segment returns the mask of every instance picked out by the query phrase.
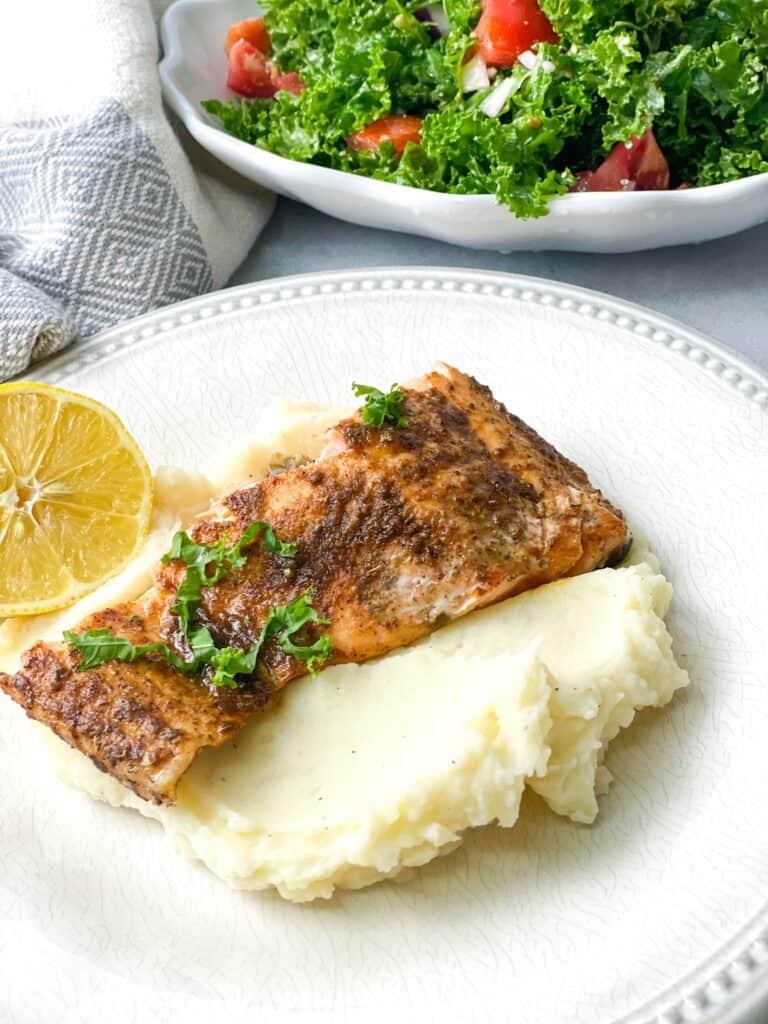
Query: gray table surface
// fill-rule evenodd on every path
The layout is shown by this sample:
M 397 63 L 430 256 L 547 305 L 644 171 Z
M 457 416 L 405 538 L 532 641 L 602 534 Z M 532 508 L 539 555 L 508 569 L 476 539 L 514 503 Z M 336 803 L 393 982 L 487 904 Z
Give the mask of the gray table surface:
M 768 373 L 768 224 L 734 237 L 700 245 L 625 255 L 592 255 L 573 253 L 520 253 L 508 255 L 466 249 L 411 236 L 359 227 L 329 218 L 295 202 L 280 200 L 270 224 L 230 283 L 234 285 L 305 272 L 387 266 L 445 266 L 522 273 L 580 285 L 628 299 L 675 318 L 729 345 Z M 742 1004 L 727 1015 L 727 1024 L 765 1024 L 768 1020 L 768 998 L 747 1009 Z M 726 1016 L 717 1019 L 726 1024 Z
M 304 272 L 397 265 L 462 267 L 529 274 L 588 287 L 642 304 L 686 323 L 727 344 L 768 372 L 768 223 L 734 237 L 700 245 L 624 255 L 596 255 L 573 253 L 518 253 L 507 255 L 462 248 L 411 236 L 355 226 L 328 217 L 292 201 L 281 199 L 270 223 L 230 283 L 238 284 Z

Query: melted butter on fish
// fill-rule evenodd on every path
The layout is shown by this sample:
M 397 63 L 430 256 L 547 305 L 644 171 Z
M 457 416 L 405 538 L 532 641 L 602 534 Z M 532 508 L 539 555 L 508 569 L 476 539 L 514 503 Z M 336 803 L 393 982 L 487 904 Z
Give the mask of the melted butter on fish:
M 176 806 L 156 806 L 142 800 L 42 727 L 36 727 L 61 777 L 110 804 L 132 807 L 159 820 L 178 849 L 205 862 L 214 873 L 240 889 L 275 887 L 286 897 L 297 901 L 330 896 L 336 887 L 359 888 L 455 849 L 465 828 L 493 822 L 513 826 L 526 782 L 557 812 L 586 823 L 597 814 L 596 791 L 605 787 L 608 775 L 602 763 L 606 743 L 631 722 L 637 707 L 664 705 L 688 679 L 675 663 L 663 619 L 672 592 L 651 554 L 636 540 L 632 565 L 554 582 L 469 615 L 405 649 L 363 665 L 338 665 L 288 686 L 278 707 L 254 717 L 230 744 L 202 751 L 180 782 Z M 159 471 L 153 530 L 143 556 L 122 575 L 68 610 L 35 619 L 7 622 L 0 629 L 0 668 L 12 671 L 21 650 L 38 637 L 53 638 L 95 608 L 136 596 L 147 586 L 151 570 L 175 530 L 204 509 L 213 496 L 262 475 L 292 453 L 316 458 L 326 442 L 324 431 L 339 419 L 340 410 L 282 401 L 269 409 L 257 437 L 208 478 L 168 467 Z M 413 577 L 403 573 L 403 587 L 413 587 Z

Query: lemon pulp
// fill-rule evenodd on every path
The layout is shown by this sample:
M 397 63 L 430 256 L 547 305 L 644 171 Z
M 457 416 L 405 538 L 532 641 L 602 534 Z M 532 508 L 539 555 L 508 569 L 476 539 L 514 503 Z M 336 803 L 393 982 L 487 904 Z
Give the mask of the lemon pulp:
M 92 399 L 43 384 L 23 382 L 0 386 L 0 616 L 37 614 L 69 605 L 121 570 L 145 542 L 152 508 L 152 477 L 140 447 L 113 412 Z

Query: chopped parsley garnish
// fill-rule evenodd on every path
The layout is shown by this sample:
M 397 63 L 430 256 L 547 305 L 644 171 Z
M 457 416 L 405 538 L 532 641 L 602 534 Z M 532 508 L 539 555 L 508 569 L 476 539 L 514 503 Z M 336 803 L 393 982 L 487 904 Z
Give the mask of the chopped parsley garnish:
M 67 643 L 78 651 L 82 658 L 79 668 L 84 670 L 94 668 L 108 661 L 132 662 L 150 653 L 161 652 L 168 662 L 176 669 L 187 674 L 194 671 L 192 664 L 185 661 L 165 644 L 159 642 L 136 646 L 126 639 L 116 635 L 108 628 L 88 630 L 80 635 L 71 631 L 64 631 L 63 636 Z
M 243 548 L 253 542 L 261 531 L 266 549 L 284 558 L 294 558 L 298 545 L 277 538 L 271 525 L 265 521 L 257 520 L 248 527 L 234 546 L 228 548 L 226 535 L 213 545 L 199 544 L 191 540 L 186 532 L 180 531 L 174 535 L 170 550 L 161 560 L 166 564 L 178 558 L 186 563 L 187 571 L 177 590 L 176 602 L 172 610 L 178 615 L 185 633 L 189 630 L 202 597 L 202 588 L 214 585 L 222 580 L 230 570 L 240 568 L 245 564 L 247 556 L 243 552 Z
M 306 664 L 310 673 L 314 674 L 316 667 L 325 663 L 332 655 L 332 644 L 329 635 L 320 636 L 312 645 L 296 645 L 291 638 L 304 626 L 309 623 L 329 626 L 330 620 L 319 617 L 311 602 L 311 592 L 297 598 L 290 604 L 271 609 L 260 643 L 269 637 L 276 635 L 283 651 Z
M 92 669 L 110 661 L 133 662 L 147 654 L 160 653 L 171 666 L 186 675 L 201 674 L 213 685 L 236 688 L 238 676 L 247 676 L 253 673 L 260 650 L 267 639 L 275 637 L 284 652 L 305 663 L 311 675 L 330 658 L 333 648 L 329 635 L 323 635 L 310 645 L 302 645 L 294 642 L 293 636 L 308 623 L 327 625 L 330 620 L 321 618 L 312 605 L 310 593 L 305 593 L 286 605 L 273 607 L 256 642 L 248 650 L 231 647 L 217 648 L 208 628 L 196 629 L 186 636 L 193 658 L 184 660 L 167 645 L 159 642 L 143 645 L 133 645 L 129 640 L 115 635 L 108 629 L 93 629 L 80 634 L 69 631 L 64 632 L 64 638 L 81 656 L 80 670 Z
M 402 407 L 406 397 L 406 393 L 397 384 L 393 384 L 391 390 L 387 393 L 368 385 L 353 383 L 353 391 L 356 397 L 365 397 L 365 403 L 361 410 L 361 416 L 364 423 L 371 426 L 380 427 L 389 422 L 400 428 L 408 425 L 408 419 L 402 415 Z
M 150 653 L 159 653 L 174 668 L 186 675 L 201 674 L 213 686 L 238 687 L 237 677 L 253 675 L 260 650 L 267 639 L 275 637 L 284 652 L 305 663 L 311 675 L 329 659 L 333 650 L 330 636 L 323 635 L 310 645 L 296 644 L 293 638 L 308 622 L 327 626 L 329 620 L 320 617 L 311 602 L 311 593 L 303 594 L 286 605 L 271 608 L 261 633 L 255 643 L 246 650 L 231 647 L 217 648 L 208 627 L 194 627 L 195 616 L 201 601 L 203 587 L 215 586 L 233 569 L 241 568 L 247 559 L 242 549 L 263 532 L 264 543 L 268 550 L 282 557 L 294 558 L 297 548 L 296 544 L 278 539 L 269 523 L 258 521 L 250 525 L 235 545 L 228 548 L 225 536 L 214 545 L 197 544 L 184 531 L 176 532 L 169 551 L 161 560 L 166 563 L 179 559 L 186 563 L 187 571 L 177 590 L 173 611 L 178 615 L 182 633 L 192 657 L 183 658 L 162 641 L 138 646 L 106 629 L 93 629 L 80 634 L 66 630 L 64 638 L 81 656 L 80 668 L 87 671 L 109 661 L 132 662 Z
M 297 645 L 292 638 L 306 623 L 329 624 L 330 620 L 321 618 L 312 606 L 310 594 L 304 594 L 288 604 L 270 609 L 267 620 L 257 641 L 247 650 L 228 647 L 215 651 L 208 663 L 215 669 L 209 680 L 213 685 L 235 687 L 237 675 L 248 675 L 253 672 L 260 649 L 267 639 L 275 636 L 284 652 L 305 663 L 310 674 L 316 674 L 316 669 L 327 661 L 332 653 L 332 644 L 329 636 L 323 635 L 310 645 Z

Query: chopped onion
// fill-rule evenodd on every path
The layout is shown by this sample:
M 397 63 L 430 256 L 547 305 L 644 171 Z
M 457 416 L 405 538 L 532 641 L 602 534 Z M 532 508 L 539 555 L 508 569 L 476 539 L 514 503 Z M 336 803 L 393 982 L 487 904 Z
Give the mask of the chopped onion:
M 527 70 L 532 71 L 537 66 L 538 56 L 532 50 L 528 50 L 521 53 L 517 58 L 518 62 L 524 66 Z M 554 63 L 547 59 L 543 59 L 540 64 L 541 70 L 547 73 L 552 73 L 555 69 Z
M 490 80 L 487 65 L 479 54 L 471 58 L 462 68 L 462 90 L 466 93 L 475 92 L 487 88 L 490 84 Z
M 485 114 L 490 117 L 495 117 L 500 114 L 517 84 L 514 78 L 511 76 L 505 78 L 498 82 L 492 90 L 480 104 L 479 109 Z
M 443 8 L 442 3 L 432 3 L 418 9 L 415 13 L 416 17 L 420 20 L 429 23 L 439 37 L 448 35 L 450 31 L 450 24 Z

